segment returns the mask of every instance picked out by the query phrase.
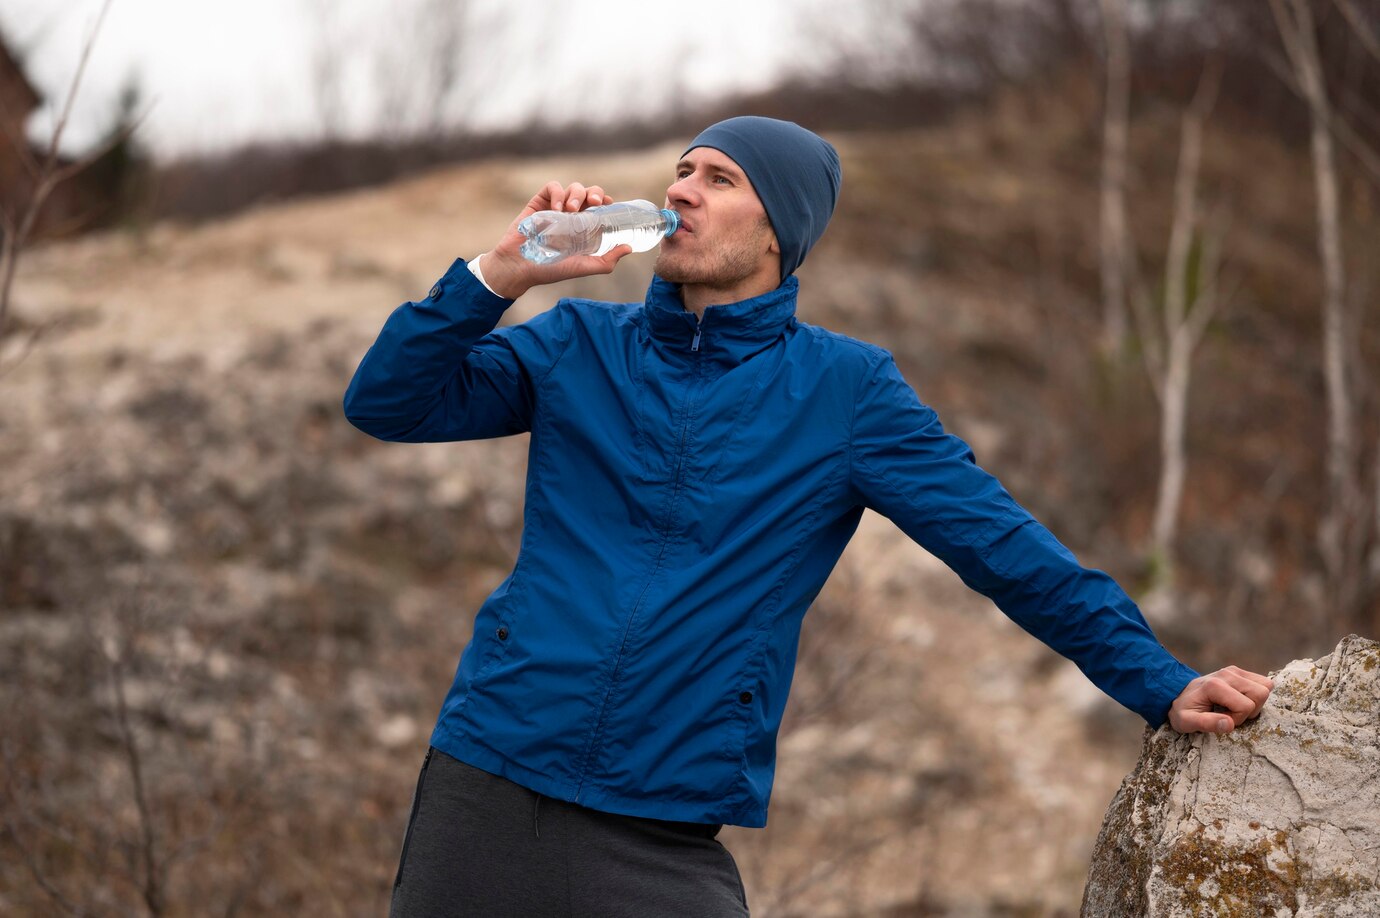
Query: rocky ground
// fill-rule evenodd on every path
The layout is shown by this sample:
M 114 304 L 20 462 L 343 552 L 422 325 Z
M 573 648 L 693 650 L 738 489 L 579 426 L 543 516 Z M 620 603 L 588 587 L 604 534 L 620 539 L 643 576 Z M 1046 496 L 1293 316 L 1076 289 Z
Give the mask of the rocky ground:
M 546 178 L 600 182 L 616 197 L 661 197 L 676 145 L 608 157 L 482 164 L 438 171 L 376 190 L 268 207 L 205 226 L 160 225 L 46 246 L 28 253 L 17 284 L 18 316 L 29 327 L 57 323 L 0 382 L 0 742 L 5 761 L 5 834 L 0 837 L 0 912 L 52 915 L 55 901 L 102 914 L 158 905 L 168 914 L 381 914 L 427 735 L 480 601 L 510 568 L 520 532 L 526 439 L 418 446 L 376 443 L 344 422 L 339 401 L 356 363 L 391 308 L 424 293 L 453 259 L 483 250 Z M 1034 642 L 882 518 L 869 515 L 807 621 L 767 830 L 727 829 L 722 838 L 740 861 L 754 915 L 1072 915 L 1077 911 L 1094 837 L 1117 784 L 1135 760 L 1142 723 L 1099 696 L 1073 667 Z M 1048 334 L 1047 321 L 997 284 L 964 286 L 937 269 L 934 238 L 913 234 L 908 264 L 850 248 L 848 222 L 803 270 L 802 318 L 892 346 L 916 384 L 959 412 L 948 421 L 986 456 L 1010 457 L 1016 496 L 1030 495 L 1053 455 L 1033 454 L 1019 427 L 939 375 L 947 353 L 986 353 L 996 399 L 1038 416 L 1039 397 L 1019 380 L 1060 370 L 1032 364 L 1020 340 Z M 629 258 L 614 277 L 572 282 L 559 293 L 637 300 L 650 274 L 651 256 Z M 847 137 L 839 144 L 865 195 L 873 150 L 895 146 Z M 1095 525 L 1054 527 L 1100 567 Z M 516 322 L 552 304 L 555 291 L 529 295 L 509 313 Z M 1056 523 L 1078 520 L 1061 485 L 1050 485 Z M 957 172 L 967 154 L 959 147 L 944 154 Z

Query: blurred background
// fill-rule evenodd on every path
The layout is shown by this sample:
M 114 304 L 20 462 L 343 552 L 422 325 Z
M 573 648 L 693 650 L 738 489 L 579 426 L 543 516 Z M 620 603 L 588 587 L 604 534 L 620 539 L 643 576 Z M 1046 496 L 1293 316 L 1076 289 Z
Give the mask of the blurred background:
M 417 770 L 476 608 L 512 567 L 520 537 L 527 438 L 421 446 L 377 443 L 346 424 L 339 403 L 353 370 L 392 307 L 423 295 L 454 259 L 485 251 L 544 181 L 600 183 L 615 197 L 660 200 L 685 141 L 714 119 L 748 112 L 795 120 L 831 139 L 844 160 L 841 209 L 803 269 L 799 318 L 890 348 L 912 385 L 1006 486 L 1088 564 L 1109 571 L 1136 597 L 1166 646 L 1201 671 L 1233 662 L 1262 672 L 1327 652 L 1348 632 L 1380 637 L 1380 425 L 1377 421 L 1380 140 L 1380 3 L 1375 0 L 910 0 L 665 4 L 463 0 L 249 0 L 212 9 L 171 0 L 0 0 L 0 912 L 13 915 L 365 915 L 385 912 Z M 806 621 L 767 829 L 725 829 L 756 916 L 1075 915 L 1103 810 L 1137 755 L 1143 727 L 882 519 L 870 513 Z M 627 258 L 615 275 L 532 292 L 503 321 L 521 322 L 565 295 L 640 300 L 653 257 Z

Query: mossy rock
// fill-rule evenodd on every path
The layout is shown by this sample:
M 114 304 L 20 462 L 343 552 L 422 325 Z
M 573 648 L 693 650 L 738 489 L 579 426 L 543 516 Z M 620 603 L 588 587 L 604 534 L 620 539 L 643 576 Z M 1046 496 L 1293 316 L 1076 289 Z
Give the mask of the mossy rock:
M 1113 798 L 1096 845 L 1081 910 L 1084 918 L 1198 918 L 1290 918 L 1380 915 L 1380 643 L 1351 635 L 1327 658 L 1295 661 L 1274 674 L 1275 690 L 1259 718 L 1227 735 L 1181 735 L 1166 726 L 1146 734 L 1140 761 Z

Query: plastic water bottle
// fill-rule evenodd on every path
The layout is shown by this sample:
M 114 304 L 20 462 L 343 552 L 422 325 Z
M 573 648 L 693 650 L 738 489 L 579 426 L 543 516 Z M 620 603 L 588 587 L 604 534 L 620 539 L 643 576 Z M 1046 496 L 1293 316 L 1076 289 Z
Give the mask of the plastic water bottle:
M 659 208 L 647 200 L 635 200 L 592 207 L 580 212 L 540 211 L 525 218 L 517 228 L 528 240 L 520 247 L 521 254 L 530 261 L 540 264 L 549 264 L 574 255 L 602 255 L 619 245 L 630 245 L 635 253 L 647 251 L 680 228 L 680 217 L 674 210 Z

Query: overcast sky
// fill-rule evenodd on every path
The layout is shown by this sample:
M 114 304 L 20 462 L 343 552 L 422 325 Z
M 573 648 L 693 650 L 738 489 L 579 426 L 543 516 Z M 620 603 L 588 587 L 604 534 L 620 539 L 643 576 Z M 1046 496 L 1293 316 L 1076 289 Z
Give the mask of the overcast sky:
M 110 124 L 122 84 L 136 79 L 151 110 L 140 136 L 161 158 L 183 151 L 217 149 L 253 138 L 308 137 L 329 124 L 348 136 L 386 126 L 398 131 L 427 123 L 438 99 L 444 123 L 464 118 L 477 127 L 509 126 L 529 118 L 601 121 L 732 91 L 765 88 L 788 68 L 809 60 L 829 4 L 812 0 L 703 0 L 674 4 L 655 0 L 453 0 L 114 0 L 93 53 L 64 149 L 71 152 L 91 143 Z M 0 30 L 48 104 L 29 124 L 32 139 L 46 140 L 101 0 L 0 0 Z M 434 62 L 446 59 L 457 66 L 456 90 L 440 97 L 434 91 Z M 439 10 L 466 9 L 458 29 L 449 31 Z

